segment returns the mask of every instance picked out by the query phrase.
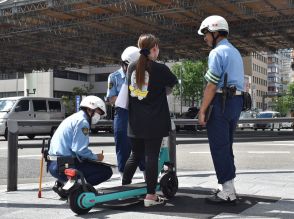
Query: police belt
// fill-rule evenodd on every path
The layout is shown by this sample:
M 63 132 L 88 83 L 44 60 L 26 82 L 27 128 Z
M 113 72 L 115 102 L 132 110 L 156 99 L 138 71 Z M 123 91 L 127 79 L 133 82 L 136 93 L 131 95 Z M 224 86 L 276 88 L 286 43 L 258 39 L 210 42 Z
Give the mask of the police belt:
M 57 158 L 62 156 L 47 155 L 47 160 L 50 161 L 57 161 Z
M 237 91 L 239 90 L 235 91 L 235 94 L 233 95 L 243 95 L 243 91 Z M 218 93 L 222 93 L 224 92 L 220 89 L 219 89 L 215 92 Z
M 65 157 L 71 157 L 69 156 L 63 156 L 51 155 L 47 155 L 47 160 L 50 161 L 57 161 L 58 158 Z M 76 157 L 72 157 L 73 159 L 77 159 L 78 160 Z

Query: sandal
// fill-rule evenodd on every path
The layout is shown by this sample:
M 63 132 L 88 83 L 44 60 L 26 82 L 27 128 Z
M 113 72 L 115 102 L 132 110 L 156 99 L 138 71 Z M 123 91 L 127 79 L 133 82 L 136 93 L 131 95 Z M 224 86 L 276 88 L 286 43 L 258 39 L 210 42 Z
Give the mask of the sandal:
M 157 196 L 156 200 L 146 199 L 144 199 L 144 206 L 147 207 L 153 206 L 155 205 L 164 204 L 165 202 L 165 198 L 162 197 L 158 195 Z

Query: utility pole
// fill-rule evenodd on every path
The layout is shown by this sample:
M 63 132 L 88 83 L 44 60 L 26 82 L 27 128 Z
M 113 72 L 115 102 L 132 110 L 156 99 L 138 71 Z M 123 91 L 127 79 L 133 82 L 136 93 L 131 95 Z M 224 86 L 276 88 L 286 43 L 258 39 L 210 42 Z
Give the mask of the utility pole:
M 182 116 L 182 92 L 183 94 L 182 89 L 182 79 L 183 67 L 181 67 L 180 72 L 180 82 L 179 80 L 180 84 L 180 113 Z

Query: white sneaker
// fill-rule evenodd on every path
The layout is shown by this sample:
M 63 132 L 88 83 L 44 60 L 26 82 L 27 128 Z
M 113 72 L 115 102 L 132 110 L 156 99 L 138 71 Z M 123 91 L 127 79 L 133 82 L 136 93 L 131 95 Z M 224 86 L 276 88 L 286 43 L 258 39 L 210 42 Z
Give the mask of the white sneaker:
M 119 172 L 120 176 L 120 180 L 122 181 L 123 177 L 123 172 Z
M 233 179 L 228 181 L 226 181 L 223 185 L 222 183 L 222 187 L 221 191 L 224 191 L 229 194 L 233 193 L 236 194 L 236 190 L 234 185 L 234 181 Z
M 222 188 L 219 192 L 218 191 L 216 195 L 220 198 L 224 200 L 226 200 L 235 201 L 236 199 L 236 191 L 234 185 L 234 181 L 233 179 L 228 181 L 226 181 L 223 185 L 222 183 Z
M 142 178 L 145 183 L 146 181 L 146 172 L 144 171 L 142 171 L 142 176 L 143 174 Z
M 221 191 L 216 194 L 219 198 L 220 198 L 224 200 L 226 200 L 235 201 L 236 199 L 236 194 L 234 193 L 228 193 L 224 191 Z
M 157 195 L 157 199 L 156 200 L 146 199 L 145 197 L 144 202 L 144 206 L 146 207 L 150 207 L 156 205 L 163 204 L 165 203 L 165 199 L 164 198 Z

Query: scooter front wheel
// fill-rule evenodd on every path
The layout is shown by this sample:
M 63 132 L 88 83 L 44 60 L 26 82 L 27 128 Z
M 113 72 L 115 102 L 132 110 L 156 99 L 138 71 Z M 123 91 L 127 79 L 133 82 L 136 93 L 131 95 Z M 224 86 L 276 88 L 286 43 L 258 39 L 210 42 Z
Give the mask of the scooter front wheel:
M 69 197 L 69 201 L 70 209 L 74 212 L 79 215 L 88 213 L 92 208 L 93 207 L 85 207 L 83 204 L 83 197 L 84 199 L 86 195 L 87 194 L 83 191 L 82 186 L 80 186 L 74 190 L 70 192 Z
M 178 190 L 178 179 L 175 173 L 176 172 L 168 172 L 163 174 L 160 180 L 160 184 L 161 190 L 165 197 L 170 198 L 174 197 L 176 193 Z

